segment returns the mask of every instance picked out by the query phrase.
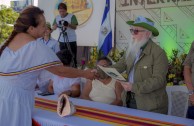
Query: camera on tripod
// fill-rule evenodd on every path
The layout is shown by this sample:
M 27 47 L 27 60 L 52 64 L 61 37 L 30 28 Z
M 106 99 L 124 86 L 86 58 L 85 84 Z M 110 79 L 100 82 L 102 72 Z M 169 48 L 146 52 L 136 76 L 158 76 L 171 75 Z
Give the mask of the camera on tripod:
M 67 21 L 63 20 L 61 20 L 60 22 L 59 20 L 59 25 L 62 27 L 63 26 L 67 27 L 69 24 Z
M 68 22 L 64 20 L 60 20 L 58 23 L 58 26 L 61 30 L 58 40 L 58 42 L 63 43 L 64 43 L 64 47 L 68 49 L 70 52 L 72 56 L 72 66 L 75 67 L 75 63 L 73 59 L 74 59 L 74 55 L 72 51 L 71 46 L 69 44 L 69 40 L 68 35 L 66 29 L 67 31 L 67 26 L 70 24 Z M 64 40 L 61 40 L 62 39 Z

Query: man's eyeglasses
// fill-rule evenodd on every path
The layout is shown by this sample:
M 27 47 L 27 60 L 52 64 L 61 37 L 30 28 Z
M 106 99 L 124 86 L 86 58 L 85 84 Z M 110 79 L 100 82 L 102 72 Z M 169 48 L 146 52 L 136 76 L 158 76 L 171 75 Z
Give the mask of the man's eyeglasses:
M 148 30 L 142 30 L 134 29 L 130 29 L 131 34 L 136 35 L 140 32 L 144 32 Z

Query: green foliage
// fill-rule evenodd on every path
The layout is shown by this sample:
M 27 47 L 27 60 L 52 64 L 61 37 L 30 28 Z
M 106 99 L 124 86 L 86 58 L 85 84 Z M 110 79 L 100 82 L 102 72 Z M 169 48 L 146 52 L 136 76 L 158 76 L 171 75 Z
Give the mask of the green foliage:
M 111 60 L 115 62 L 115 63 L 119 61 L 122 56 L 123 56 L 125 51 L 124 50 L 120 51 L 116 48 L 113 48 L 108 55 L 111 59 Z
M 179 53 L 181 52 L 177 49 L 173 49 L 172 52 L 172 56 L 170 56 L 169 62 L 169 66 L 167 75 L 167 79 L 168 85 L 176 85 L 181 81 L 184 79 L 183 74 L 183 65 L 182 65 L 186 57 L 186 54 L 184 53 Z
M 93 46 L 95 47 L 91 47 L 90 52 L 90 57 L 88 62 L 87 65 L 88 68 L 94 68 L 96 64 L 98 58 L 103 56 L 103 53 L 102 52 L 97 50 L 97 46 Z M 108 57 L 115 63 L 119 61 L 120 59 L 124 54 L 124 50 L 121 51 L 121 53 L 118 49 L 114 48 L 109 52 L 109 53 L 107 57 Z
M 96 64 L 97 60 L 99 56 L 97 48 L 97 46 L 93 46 L 95 47 L 91 47 L 90 50 L 90 57 L 88 62 L 87 65 L 88 68 L 94 68 Z
M 17 18 L 18 18 L 19 14 L 16 12 L 11 8 L 9 8 L 3 5 L 0 5 L 0 43 L 1 43 L 7 39 L 11 33 L 13 29 L 13 25 Z

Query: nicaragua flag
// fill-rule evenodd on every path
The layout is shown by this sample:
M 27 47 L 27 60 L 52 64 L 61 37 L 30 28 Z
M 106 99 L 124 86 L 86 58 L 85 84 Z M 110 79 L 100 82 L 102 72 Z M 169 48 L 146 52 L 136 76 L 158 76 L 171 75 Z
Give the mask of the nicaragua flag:
M 99 35 L 98 50 L 102 52 L 105 55 L 103 56 L 107 56 L 109 52 L 112 48 L 112 31 L 111 27 L 110 14 L 110 0 L 106 0 L 106 2 L 104 12 L 102 21 Z

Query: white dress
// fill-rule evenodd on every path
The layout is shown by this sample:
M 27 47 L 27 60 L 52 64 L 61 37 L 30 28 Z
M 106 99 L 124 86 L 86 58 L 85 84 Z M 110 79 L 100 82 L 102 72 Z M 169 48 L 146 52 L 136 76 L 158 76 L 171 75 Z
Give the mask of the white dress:
M 32 112 L 34 105 L 34 90 L 36 83 L 37 78 L 40 72 L 44 69 L 48 67 L 61 64 L 61 63 L 53 51 L 51 50 L 45 45 L 38 41 L 32 41 L 25 45 L 15 52 L 6 47 L 0 57 L 0 126 L 31 126 L 32 124 Z
M 72 78 L 62 77 L 55 75 L 54 74 L 52 79 L 53 81 L 53 85 L 54 93 L 58 95 L 62 93 L 64 91 L 71 90 L 71 86 L 75 84 L 80 84 L 81 82 L 81 78 Z
M 100 102 L 108 104 L 111 104 L 115 99 L 116 101 L 115 86 L 116 80 L 114 79 L 111 80 L 110 83 L 106 84 L 106 85 L 104 84 L 100 81 L 96 79 L 92 81 L 92 89 L 90 93 L 89 92 L 89 96 L 93 101 Z

